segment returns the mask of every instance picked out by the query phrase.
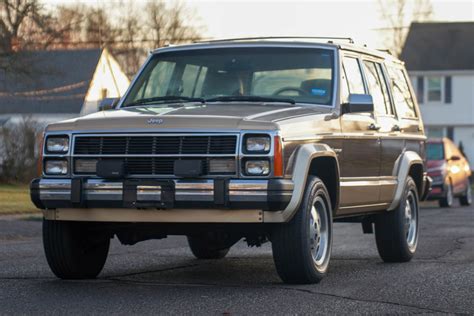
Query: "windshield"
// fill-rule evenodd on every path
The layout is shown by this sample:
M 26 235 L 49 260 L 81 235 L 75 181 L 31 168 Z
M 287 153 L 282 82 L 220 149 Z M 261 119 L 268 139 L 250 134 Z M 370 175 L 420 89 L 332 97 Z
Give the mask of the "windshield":
M 333 92 L 334 62 L 334 55 L 332 50 L 322 49 L 263 47 L 237 48 L 227 48 L 190 50 L 160 53 L 151 58 L 124 101 L 123 106 L 151 103 L 147 101 L 167 100 L 195 101 L 199 98 L 208 101 L 239 101 L 239 99 L 251 101 L 259 101 L 251 96 L 266 98 L 269 102 L 294 100 L 295 102 L 331 105 Z
M 444 158 L 444 148 L 442 143 L 428 143 L 427 146 L 427 159 L 430 160 L 443 160 Z

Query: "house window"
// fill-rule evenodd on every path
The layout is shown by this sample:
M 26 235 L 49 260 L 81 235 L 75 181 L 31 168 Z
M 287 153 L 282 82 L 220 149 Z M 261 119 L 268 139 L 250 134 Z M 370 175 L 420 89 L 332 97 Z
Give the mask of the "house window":
M 444 137 L 444 128 L 442 127 L 427 127 L 427 136 L 430 138 L 440 138 Z
M 427 100 L 430 102 L 440 102 L 442 99 L 442 78 L 440 77 L 427 77 Z

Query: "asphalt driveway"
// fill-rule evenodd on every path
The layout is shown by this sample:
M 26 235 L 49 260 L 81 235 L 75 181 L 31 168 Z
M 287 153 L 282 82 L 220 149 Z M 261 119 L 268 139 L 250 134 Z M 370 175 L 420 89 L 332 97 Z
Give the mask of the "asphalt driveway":
M 41 241 L 41 222 L 37 220 L 22 220 L 10 217 L 0 217 L 0 314 L 81 314 L 102 313 L 125 314 L 135 313 L 146 314 L 166 313 L 217 314 L 362 313 L 474 313 L 474 208 L 460 208 L 442 209 L 435 207 L 424 207 L 420 215 L 421 232 L 418 252 L 412 262 L 401 264 L 383 264 L 378 256 L 373 235 L 363 235 L 359 224 L 336 224 L 333 255 L 328 276 L 318 285 L 293 286 L 282 284 L 277 275 L 272 261 L 270 244 L 259 248 L 248 248 L 243 242 L 234 246 L 226 258 L 218 261 L 194 260 L 184 238 L 178 237 L 140 243 L 134 246 L 122 246 L 114 239 L 104 271 L 97 280 L 83 281 L 62 281 L 55 278 L 49 270 L 43 253 Z

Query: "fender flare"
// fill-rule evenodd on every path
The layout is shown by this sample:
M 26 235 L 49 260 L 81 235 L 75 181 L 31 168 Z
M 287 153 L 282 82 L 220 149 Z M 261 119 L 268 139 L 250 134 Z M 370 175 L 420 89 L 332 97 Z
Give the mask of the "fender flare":
M 278 223 L 290 221 L 298 209 L 303 198 L 304 192 L 305 190 L 310 167 L 313 160 L 320 157 L 330 157 L 335 159 L 339 175 L 339 163 L 335 151 L 330 146 L 320 143 L 318 144 L 305 144 L 298 147 L 294 154 L 295 156 L 293 160 L 294 169 L 293 172 L 292 179 L 294 186 L 291 200 L 285 209 L 277 212 L 273 211 L 264 211 L 264 222 L 273 223 Z M 336 208 L 335 204 L 332 208 Z
M 419 154 L 413 151 L 405 151 L 397 160 L 394 167 L 393 172 L 393 176 L 397 177 L 397 185 L 392 202 L 387 209 L 389 211 L 394 210 L 399 205 L 405 186 L 405 182 L 410 170 L 413 165 L 419 165 L 423 166 L 423 159 L 419 155 Z

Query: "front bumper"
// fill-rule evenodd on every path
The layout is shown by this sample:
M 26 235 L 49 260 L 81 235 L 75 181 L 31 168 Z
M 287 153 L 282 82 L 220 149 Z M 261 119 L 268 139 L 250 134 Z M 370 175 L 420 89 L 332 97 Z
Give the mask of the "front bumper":
M 285 209 L 291 198 L 293 191 L 293 181 L 284 179 L 255 180 L 251 179 L 198 179 L 194 180 L 168 179 L 155 180 L 145 179 L 135 179 L 119 181 L 110 181 L 99 179 L 78 178 L 68 179 L 51 179 L 39 178 L 32 181 L 30 187 L 31 199 L 36 206 L 41 209 L 86 209 L 90 208 L 139 209 L 162 209 L 166 210 L 177 209 L 246 209 L 270 211 L 279 211 Z

